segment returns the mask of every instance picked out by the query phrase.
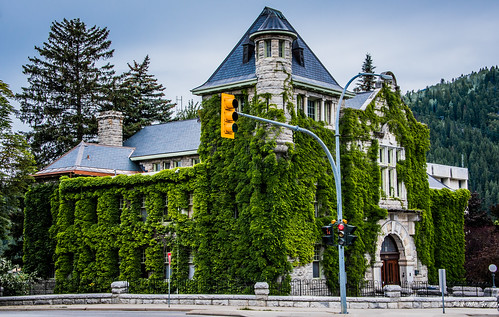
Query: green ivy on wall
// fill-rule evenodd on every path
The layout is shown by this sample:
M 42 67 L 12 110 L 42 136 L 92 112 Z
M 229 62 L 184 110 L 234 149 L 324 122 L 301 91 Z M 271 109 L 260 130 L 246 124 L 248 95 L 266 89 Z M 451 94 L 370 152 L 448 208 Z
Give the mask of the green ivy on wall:
M 49 230 L 56 216 L 56 207 L 51 205 L 51 201 L 56 200 L 58 183 L 46 183 L 31 186 L 25 197 L 24 221 L 23 232 L 24 241 L 23 246 L 23 270 L 28 273 L 36 273 L 38 277 L 45 278 L 51 277 L 53 273 L 54 261 L 53 256 L 56 243 L 54 237 Z
M 194 239 L 193 221 L 188 216 L 189 211 L 198 209 L 196 198 L 190 206 L 191 198 L 197 195 L 197 180 L 203 179 L 204 165 L 199 164 L 194 167 L 163 171 L 154 175 L 143 175 L 91 178 L 86 177 L 71 179 L 62 177 L 59 187 L 58 202 L 58 212 L 57 221 L 52 229 L 56 236 L 57 246 L 55 250 L 57 292 L 85 292 L 109 290 L 111 282 L 118 280 L 137 280 L 141 278 L 147 278 L 151 280 L 164 280 L 166 272 L 165 261 L 165 252 L 172 251 L 172 279 L 179 280 L 187 279 L 189 267 L 189 258 Z
M 282 282 L 287 290 L 293 268 L 313 262 L 315 247 L 321 244 L 321 227 L 336 218 L 336 194 L 333 174 L 322 148 L 308 135 L 295 132 L 286 152 L 276 152 L 276 138 L 281 134 L 280 129 L 245 118 L 238 120 L 239 129 L 234 140 L 220 138 L 220 96 L 203 101 L 200 155 L 202 163 L 191 167 L 162 171 L 156 174 L 94 178 L 62 178 L 58 190 L 33 188 L 27 197 L 26 222 L 37 221 L 31 216 L 42 195 L 52 196 L 50 209 L 55 220 L 48 234 L 55 240 L 55 265 L 58 292 L 106 291 L 113 280 L 132 280 L 146 277 L 150 280 L 163 280 L 165 276 L 165 251 L 172 251 L 172 281 L 183 281 L 189 278 L 189 265 L 195 264 L 195 278 L 191 284 L 191 292 L 207 293 L 237 285 L 266 281 L 270 283 L 272 292 L 276 293 L 275 285 Z M 445 266 L 457 280 L 463 275 L 461 262 L 464 250 L 459 229 L 468 191 L 446 192 L 429 190 L 425 158 L 429 145 L 427 128 L 416 121 L 398 94 L 385 87 L 365 110 L 344 109 L 341 121 L 341 159 L 344 218 L 357 227 L 358 238 L 354 245 L 346 248 L 346 265 L 349 285 L 360 285 L 370 264 L 365 258 L 368 253 L 373 260 L 380 227 L 378 223 L 387 216 L 387 211 L 379 207 L 381 176 L 378 160 L 379 145 L 374 135 L 387 125 L 406 152 L 406 159 L 397 163 L 397 172 L 406 185 L 409 208 L 419 212 L 421 220 L 416 226 L 415 240 L 419 259 L 428 266 L 431 278 L 435 277 L 435 267 Z M 310 130 L 319 136 L 330 149 L 334 149 L 334 131 L 294 110 L 294 105 L 288 101 L 286 108 L 291 117 L 291 123 Z M 281 121 L 285 120 L 284 112 L 267 103 L 263 97 L 255 96 L 249 104 L 247 95 L 243 94 L 246 113 Z M 328 247 L 322 252 L 322 265 L 331 289 L 338 288 L 338 248 Z M 437 234 L 435 227 L 452 233 L 452 248 L 434 248 L 442 243 L 449 243 Z M 28 228 L 27 235 L 37 236 L 37 230 Z M 25 262 L 35 262 L 28 251 Z M 38 248 L 28 243 L 27 248 Z
M 464 189 L 453 191 L 446 189 L 440 190 L 431 190 L 431 209 L 438 212 L 433 212 L 434 234 L 435 243 L 438 247 L 434 249 L 435 267 L 437 269 L 442 268 L 446 269 L 446 277 L 448 281 L 455 282 L 460 282 L 464 281 L 465 271 L 464 267 L 465 257 L 465 244 L 464 219 L 464 213 L 471 195 L 469 191 Z

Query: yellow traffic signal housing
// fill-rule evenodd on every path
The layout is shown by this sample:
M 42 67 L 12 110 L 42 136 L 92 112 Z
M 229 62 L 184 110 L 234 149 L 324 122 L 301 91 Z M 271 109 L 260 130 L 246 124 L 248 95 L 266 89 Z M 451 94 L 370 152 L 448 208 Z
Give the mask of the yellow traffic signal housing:
M 229 138 L 234 139 L 234 136 L 238 129 L 236 122 L 238 118 L 237 110 L 238 106 L 238 102 L 234 95 L 222 93 L 221 100 L 221 136 L 224 138 Z

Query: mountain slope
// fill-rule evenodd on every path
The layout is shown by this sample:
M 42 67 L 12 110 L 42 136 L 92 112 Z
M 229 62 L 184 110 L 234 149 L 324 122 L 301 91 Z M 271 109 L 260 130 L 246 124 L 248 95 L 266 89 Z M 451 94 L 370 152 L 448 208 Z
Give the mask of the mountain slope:
M 489 69 L 485 68 L 467 75 L 463 75 L 449 82 L 442 81 L 438 84 L 416 92 L 409 92 L 404 96 L 405 102 L 409 105 L 418 121 L 425 123 L 430 127 L 430 133 L 431 148 L 427 156 L 427 162 L 467 167 L 469 171 L 469 190 L 478 192 L 483 201 L 483 206 L 487 209 L 499 202 L 499 68 L 495 66 Z

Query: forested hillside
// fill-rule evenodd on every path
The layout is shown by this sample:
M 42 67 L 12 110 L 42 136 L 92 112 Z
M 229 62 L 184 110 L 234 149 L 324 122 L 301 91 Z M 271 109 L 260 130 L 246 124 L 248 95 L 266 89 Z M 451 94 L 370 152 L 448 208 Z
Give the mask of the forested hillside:
M 469 169 L 469 190 L 478 192 L 483 201 L 483 206 L 487 211 L 491 206 L 499 203 L 499 96 L 498 92 L 499 82 L 499 70 L 497 66 L 490 68 L 486 68 L 468 75 L 464 75 L 449 82 L 442 81 L 438 84 L 419 91 L 406 93 L 405 102 L 409 105 L 418 121 L 425 123 L 430 127 L 430 133 L 431 147 L 427 157 L 428 162 L 466 167 Z

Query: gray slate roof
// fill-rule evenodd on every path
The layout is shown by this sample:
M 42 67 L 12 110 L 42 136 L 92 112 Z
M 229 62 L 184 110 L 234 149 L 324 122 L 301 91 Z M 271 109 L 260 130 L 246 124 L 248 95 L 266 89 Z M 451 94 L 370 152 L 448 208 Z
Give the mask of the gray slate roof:
M 374 91 L 364 92 L 359 93 L 357 94 L 352 98 L 345 101 L 345 107 L 360 110 L 365 110 L 366 106 L 374 99 L 380 90 L 381 89 L 375 89 Z
M 255 58 L 254 53 L 248 63 L 243 63 L 243 44 L 248 42 L 250 35 L 258 31 L 271 30 L 279 30 L 291 32 L 296 34 L 299 47 L 303 48 L 304 62 L 304 66 L 299 65 L 297 61 L 293 57 L 292 64 L 292 79 L 296 82 L 312 83 L 326 88 L 341 91 L 342 89 L 304 41 L 291 25 L 280 11 L 266 7 L 250 27 L 226 58 L 208 80 L 202 85 L 192 90 L 195 94 L 203 90 L 215 87 L 237 83 L 250 80 L 256 80 L 255 69 Z
M 439 181 L 429 174 L 428 173 L 428 177 L 429 187 L 431 189 L 444 189 L 444 188 L 454 191 L 453 189 L 447 186 L 441 182 Z
M 72 173 L 81 172 L 117 174 L 124 174 L 139 172 L 141 171 L 140 167 L 129 159 L 135 148 L 126 147 L 101 145 L 92 143 L 81 142 L 81 143 L 55 161 L 38 172 L 35 175 Z
M 145 127 L 124 142 L 124 146 L 136 148 L 130 158 L 136 158 L 140 157 L 182 152 L 191 151 L 197 151 L 200 144 L 201 128 L 201 124 L 196 118 L 191 120 L 175 121 L 162 124 L 153 125 Z

